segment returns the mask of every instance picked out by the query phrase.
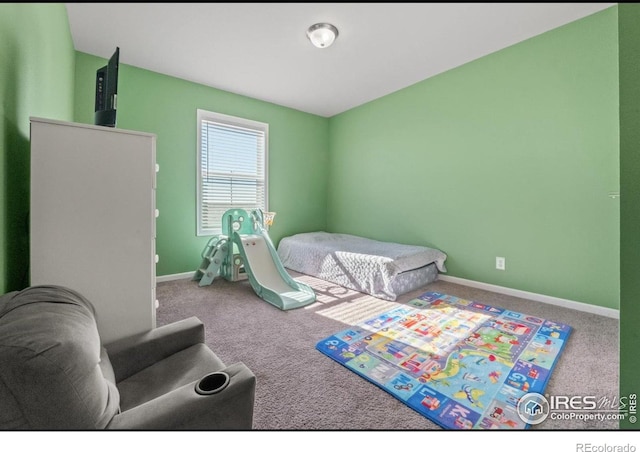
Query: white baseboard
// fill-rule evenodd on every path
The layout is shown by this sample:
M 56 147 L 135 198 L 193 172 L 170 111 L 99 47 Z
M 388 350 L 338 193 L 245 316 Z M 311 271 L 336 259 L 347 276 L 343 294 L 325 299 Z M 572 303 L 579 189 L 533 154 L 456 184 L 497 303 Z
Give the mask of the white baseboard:
M 491 284 L 445 275 L 439 274 L 438 279 L 444 281 L 485 290 L 540 302 L 604 316 L 616 319 L 619 319 L 619 310 L 589 304 L 550 296 L 519 290 Z
M 169 275 L 159 276 L 156 277 L 156 282 L 164 282 L 183 279 L 189 279 L 193 277 L 195 273 L 196 272 L 190 271 L 192 272 L 188 272 L 182 273 Z
M 590 313 L 605 316 L 610 318 L 619 319 L 619 311 L 615 309 L 603 307 L 575 301 L 544 295 L 505 287 L 461 278 L 439 274 L 438 279 L 444 281 L 507 295 L 531 300 Z M 193 277 L 196 272 L 187 272 L 182 273 L 155 277 L 157 282 L 164 282 L 183 279 L 189 279 Z

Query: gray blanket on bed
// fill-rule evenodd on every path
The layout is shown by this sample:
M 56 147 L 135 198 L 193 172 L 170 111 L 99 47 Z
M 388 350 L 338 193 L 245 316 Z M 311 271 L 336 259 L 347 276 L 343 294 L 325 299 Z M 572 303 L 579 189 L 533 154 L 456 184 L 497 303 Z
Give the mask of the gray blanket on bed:
M 439 250 L 427 247 L 384 242 L 351 235 L 322 232 L 300 233 L 280 240 L 277 252 L 285 267 L 298 272 L 313 276 L 387 300 L 395 300 L 396 296 L 391 285 L 394 277 L 404 272 L 416 269 L 435 263 L 440 272 L 446 272 L 445 264 L 446 254 Z

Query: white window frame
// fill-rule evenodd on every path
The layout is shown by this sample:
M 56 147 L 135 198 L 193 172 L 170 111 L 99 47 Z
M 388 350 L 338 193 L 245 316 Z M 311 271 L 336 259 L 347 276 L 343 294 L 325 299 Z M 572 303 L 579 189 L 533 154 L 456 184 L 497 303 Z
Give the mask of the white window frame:
M 197 109 L 197 184 L 196 188 L 197 194 L 197 236 L 207 236 L 221 234 L 221 225 L 211 228 L 205 228 L 203 224 L 202 160 L 202 125 L 203 121 L 209 121 L 232 127 L 238 127 L 258 131 L 264 133 L 264 167 L 264 210 L 268 212 L 269 198 L 269 173 L 268 164 L 269 160 L 268 156 L 269 130 L 269 125 L 265 123 L 209 111 L 201 109 Z M 239 206 L 236 207 L 247 209 L 247 207 Z

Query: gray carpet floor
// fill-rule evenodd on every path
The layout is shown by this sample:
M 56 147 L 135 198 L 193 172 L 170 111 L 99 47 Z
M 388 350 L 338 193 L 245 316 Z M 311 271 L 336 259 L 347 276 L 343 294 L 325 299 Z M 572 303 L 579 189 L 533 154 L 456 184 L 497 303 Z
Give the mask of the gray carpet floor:
M 211 286 L 199 287 L 197 282 L 186 279 L 157 283 L 157 325 L 161 326 L 194 315 L 204 322 L 206 330 L 206 342 L 227 365 L 237 362 L 245 363 L 257 377 L 256 397 L 253 426 L 255 430 L 328 430 L 337 431 L 358 430 L 442 430 L 439 426 L 405 405 L 392 396 L 316 350 L 315 345 L 318 341 L 345 328 L 358 317 L 389 309 L 393 304 L 321 280 L 291 272 L 293 277 L 313 286 L 319 300 L 312 305 L 283 312 L 257 297 L 246 280 L 234 283 L 217 278 Z M 557 306 L 499 294 L 442 281 L 437 281 L 398 298 L 397 303 L 405 303 L 426 291 L 432 290 L 568 324 L 574 328 L 544 393 L 559 396 L 594 396 L 601 403 L 617 407 L 619 357 L 618 334 L 618 320 Z M 613 430 L 618 428 L 618 420 L 554 419 L 549 418 L 531 430 Z

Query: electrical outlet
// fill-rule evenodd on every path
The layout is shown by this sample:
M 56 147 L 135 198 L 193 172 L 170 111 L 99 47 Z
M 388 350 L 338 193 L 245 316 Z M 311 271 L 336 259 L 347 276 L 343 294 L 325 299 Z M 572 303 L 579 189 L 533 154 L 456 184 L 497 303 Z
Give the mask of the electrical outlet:
M 505 270 L 506 268 L 506 259 L 503 257 L 496 257 L 496 269 L 501 270 Z

